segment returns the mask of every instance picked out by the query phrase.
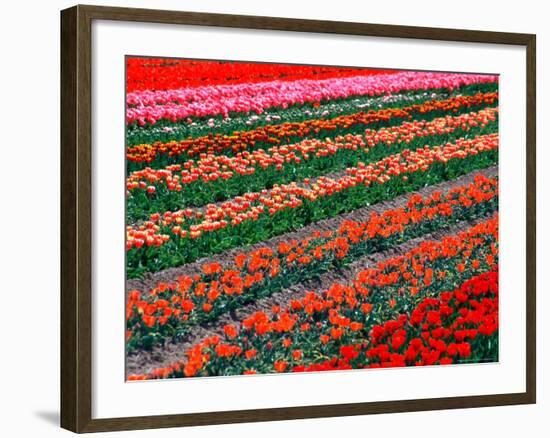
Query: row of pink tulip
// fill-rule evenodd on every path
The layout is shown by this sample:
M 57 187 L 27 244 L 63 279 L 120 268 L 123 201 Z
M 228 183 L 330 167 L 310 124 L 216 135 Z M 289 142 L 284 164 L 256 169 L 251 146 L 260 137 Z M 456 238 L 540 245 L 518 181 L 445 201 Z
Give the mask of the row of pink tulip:
M 371 76 L 358 76 L 317 80 L 303 79 L 290 82 L 286 81 L 273 81 L 253 84 L 247 83 L 232 85 L 221 85 L 161 91 L 141 91 L 128 94 L 126 119 L 129 124 L 137 121 L 140 125 L 153 124 L 162 118 L 173 122 L 190 117 L 198 117 L 222 115 L 227 118 L 231 112 L 251 112 L 262 113 L 264 109 L 272 107 L 287 107 L 294 104 L 315 103 L 330 99 L 339 99 L 354 96 L 371 96 L 411 90 L 430 89 L 453 89 L 472 84 L 494 82 L 498 81 L 498 76 L 488 75 L 417 72 L 400 72 L 400 73 Z

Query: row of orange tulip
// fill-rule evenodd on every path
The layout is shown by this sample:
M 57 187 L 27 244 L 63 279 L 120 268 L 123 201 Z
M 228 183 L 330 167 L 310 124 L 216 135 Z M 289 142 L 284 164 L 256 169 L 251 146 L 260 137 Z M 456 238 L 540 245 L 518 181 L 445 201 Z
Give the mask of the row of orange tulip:
M 271 181 L 275 180 L 282 184 L 301 178 L 312 177 L 356 164 L 361 160 L 375 161 L 390 153 L 394 153 L 405 148 L 412 148 L 454 140 L 463 136 L 485 133 L 485 128 L 490 124 L 496 131 L 498 108 L 487 108 L 480 111 L 453 116 L 449 115 L 429 121 L 419 120 L 404 122 L 400 125 L 376 130 L 368 129 L 362 134 L 339 136 L 333 139 L 306 139 L 294 144 L 272 147 L 267 150 L 259 149 L 242 151 L 232 156 L 204 153 L 196 160 L 190 159 L 181 164 L 175 164 L 159 169 L 147 168 L 132 172 L 126 180 L 128 209 L 141 212 L 169 210 L 174 205 L 199 206 L 218 198 L 224 199 L 263 188 Z
M 168 244 L 172 245 L 171 257 L 186 256 L 177 263 L 192 261 L 199 257 L 237 246 L 246 237 L 246 242 L 259 241 L 315 221 L 338 214 L 381 199 L 418 188 L 427 182 L 431 183 L 467 172 L 480 166 L 485 167 L 495 162 L 498 148 L 498 134 L 491 134 L 469 139 L 460 139 L 456 143 L 411 151 L 407 150 L 367 165 L 361 163 L 356 167 L 347 169 L 346 174 L 336 179 L 321 176 L 315 180 L 305 180 L 300 184 L 293 183 L 254 193 L 249 193 L 218 205 L 209 205 L 202 209 L 189 209 L 153 214 L 150 220 L 135 226 L 127 226 L 127 259 L 130 272 L 144 263 L 149 270 L 154 270 L 153 260 L 157 261 L 159 269 L 169 267 L 173 260 L 166 265 L 157 251 Z M 247 227 L 248 235 L 243 235 L 240 227 Z
M 283 306 L 275 306 L 270 314 L 261 311 L 244 320 L 240 326 L 229 325 L 224 328 L 224 337 L 214 336 L 197 343 L 187 351 L 180 361 L 147 374 L 130 376 L 129 380 L 316 370 L 450 363 L 473 357 L 479 360 L 496 360 L 494 336 L 498 326 L 498 275 L 494 273 L 483 275 L 460 287 L 467 279 L 498 268 L 498 215 L 463 232 L 435 242 L 424 242 L 407 253 L 360 272 L 351 284 L 335 284 L 321 293 L 312 292 Z M 476 340 L 475 346 L 467 341 Z M 443 291 L 458 289 L 452 293 Z
M 202 153 L 213 154 L 223 153 L 227 154 L 262 147 L 278 146 L 299 141 L 312 135 L 319 137 L 343 135 L 362 132 L 367 128 L 375 128 L 395 124 L 418 117 L 436 117 L 470 111 L 496 104 L 498 100 L 498 92 L 489 92 L 466 96 L 453 96 L 444 100 L 435 100 L 419 104 L 410 105 L 402 108 L 391 108 L 361 112 L 336 117 L 329 119 L 314 119 L 301 122 L 287 122 L 280 124 L 263 126 L 250 130 L 235 132 L 231 135 L 216 134 L 165 143 L 157 142 L 127 147 L 128 169 L 143 167 L 143 163 L 156 163 L 160 165 L 175 164 L 185 158 L 198 156 Z
M 275 250 L 266 247 L 236 256 L 232 264 L 224 269 L 220 263 L 212 262 L 203 264 L 203 276 L 183 276 L 173 283 L 161 283 L 146 294 L 136 290 L 130 292 L 127 304 L 128 344 L 130 348 L 145 347 L 161 342 L 177 333 L 185 334 L 186 326 L 215 319 L 221 314 L 266 295 L 307 280 L 370 253 L 383 250 L 412 237 L 447 226 L 461 220 L 471 220 L 485 215 L 495 210 L 498 203 L 498 182 L 478 175 L 473 183 L 453 188 L 446 193 L 436 192 L 429 196 L 412 195 L 405 207 L 388 210 L 382 214 L 374 213 L 364 222 L 345 221 L 335 232 L 315 232 L 300 241 L 280 242 Z

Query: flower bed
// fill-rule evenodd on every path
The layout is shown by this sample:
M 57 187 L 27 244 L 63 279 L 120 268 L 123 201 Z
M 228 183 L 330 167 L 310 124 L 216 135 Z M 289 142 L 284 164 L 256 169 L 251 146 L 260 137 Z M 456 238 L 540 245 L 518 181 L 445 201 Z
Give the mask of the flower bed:
M 405 122 L 397 126 L 375 130 L 368 129 L 363 134 L 340 136 L 333 139 L 309 139 L 293 144 L 273 147 L 266 150 L 261 149 L 239 152 L 233 156 L 210 153 L 203 154 L 196 160 L 190 159 L 181 164 L 176 164 L 158 169 L 148 167 L 131 173 L 126 181 L 128 218 L 139 219 L 157 211 L 175 210 L 182 207 L 201 206 L 213 199 L 221 201 L 249 192 L 257 191 L 270 186 L 276 181 L 280 184 L 318 176 L 328 172 L 333 172 L 357 165 L 361 162 L 370 163 L 404 150 L 455 141 L 466 135 L 479 135 L 494 132 L 498 129 L 498 108 L 487 108 L 474 113 L 468 113 L 457 116 L 448 116 L 426 121 Z
M 310 371 L 390 366 L 446 364 L 468 360 L 495 360 L 495 334 L 498 328 L 498 284 L 496 239 L 498 232 L 498 219 L 494 218 L 473 227 L 466 232 L 439 242 L 428 242 L 402 256 L 360 273 L 351 285 L 335 284 L 321 294 L 311 293 L 301 300 L 292 301 L 284 308 L 272 309 L 272 316 L 260 311 L 242 323 L 242 327 L 225 326 L 225 339 L 218 337 L 209 338 L 188 350 L 185 359 L 168 367 L 155 370 L 148 375 L 132 376 L 133 379 L 179 377 L 295 371 Z
M 454 364 L 498 361 L 498 239 L 499 83 L 496 75 L 380 70 L 364 68 L 128 57 L 126 89 L 126 240 L 126 377 L 131 380 Z
M 127 92 L 147 90 L 168 90 L 186 87 L 190 88 L 206 85 L 234 83 L 251 83 L 278 80 L 293 81 L 297 79 L 317 79 L 331 77 L 342 77 L 362 75 L 372 75 L 393 73 L 393 70 L 352 68 L 343 68 L 326 66 L 286 65 L 267 63 L 257 63 L 192 60 L 157 58 L 128 58 L 127 63 Z
M 293 81 L 276 81 L 256 83 L 245 83 L 233 85 L 218 85 L 155 91 L 140 91 L 128 93 L 126 99 L 127 104 L 126 119 L 128 124 L 136 122 L 140 125 L 154 124 L 160 119 L 167 119 L 173 122 L 190 117 L 202 117 L 220 114 L 227 118 L 230 114 L 254 112 L 261 114 L 265 109 L 275 107 L 286 108 L 290 105 L 308 102 L 319 102 L 353 96 L 373 96 L 410 90 L 446 88 L 450 90 L 474 83 L 493 82 L 497 81 L 497 76 L 485 75 L 407 72 L 400 72 L 384 75 L 366 76 L 362 75 L 340 78 L 333 78 L 317 80 L 305 79 L 297 79 Z
M 496 180 L 479 177 L 474 183 L 455 188 L 444 194 L 437 192 L 427 197 L 412 195 L 406 207 L 386 211 L 381 215 L 374 212 L 366 222 L 344 221 L 339 229 L 334 232 L 315 232 L 300 241 L 293 240 L 279 243 L 275 251 L 269 248 L 262 248 L 236 256 L 232 265 L 224 269 L 219 263 L 205 263 L 202 268 L 204 275 L 198 277 L 182 276 L 172 283 L 161 283 L 146 294 L 136 290 L 130 292 L 127 313 L 128 345 L 130 349 L 162 343 L 167 339 L 184 335 L 188 325 L 217 319 L 220 315 L 251 302 L 343 266 L 363 256 L 384 250 L 416 236 L 443 228 L 459 221 L 481 218 L 495 211 L 498 201 L 498 186 Z
M 322 219 L 355 209 L 362 205 L 376 203 L 419 188 L 429 182 L 433 183 L 453 178 L 476 169 L 497 163 L 498 135 L 491 134 L 438 147 L 421 149 L 413 152 L 407 150 L 402 153 L 389 156 L 378 162 L 347 169 L 346 174 L 336 179 L 324 177 L 302 183 L 277 186 L 270 190 L 248 194 L 217 205 L 211 204 L 204 210 L 187 209 L 174 212 L 155 213 L 150 220 L 138 226 L 128 226 L 126 243 L 128 275 L 133 276 L 146 267 L 151 271 L 167 268 L 175 264 L 186 263 L 240 245 L 258 242 Z
M 219 134 L 183 140 L 178 142 L 143 144 L 127 147 L 127 158 L 130 167 L 134 167 L 132 163 L 150 163 L 154 161 L 159 164 L 173 164 L 173 159 L 183 154 L 192 157 L 204 153 L 235 153 L 241 150 L 267 146 L 286 144 L 299 141 L 309 136 L 324 137 L 359 133 L 368 128 L 391 126 L 416 117 L 421 117 L 426 120 L 432 118 L 472 111 L 496 104 L 498 100 L 498 94 L 494 92 L 489 92 L 466 96 L 454 96 L 444 100 L 430 101 L 401 108 L 392 108 L 377 110 L 362 111 L 329 119 L 314 119 L 301 122 L 289 122 L 265 126 L 251 130 L 237 132 L 231 135 L 223 135 Z

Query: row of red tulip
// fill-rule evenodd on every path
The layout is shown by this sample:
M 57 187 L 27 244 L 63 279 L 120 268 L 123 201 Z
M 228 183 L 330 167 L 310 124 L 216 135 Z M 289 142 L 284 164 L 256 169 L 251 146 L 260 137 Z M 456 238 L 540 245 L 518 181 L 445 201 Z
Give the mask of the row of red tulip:
M 265 82 L 274 80 L 291 81 L 298 79 L 320 79 L 332 77 L 343 77 L 361 75 L 371 75 L 392 73 L 392 70 L 354 68 L 350 67 L 314 66 L 303 65 L 221 61 L 211 61 L 173 58 L 151 58 L 129 57 L 126 61 L 126 87 L 128 92 L 147 90 L 164 90 L 197 87 L 207 85 Z

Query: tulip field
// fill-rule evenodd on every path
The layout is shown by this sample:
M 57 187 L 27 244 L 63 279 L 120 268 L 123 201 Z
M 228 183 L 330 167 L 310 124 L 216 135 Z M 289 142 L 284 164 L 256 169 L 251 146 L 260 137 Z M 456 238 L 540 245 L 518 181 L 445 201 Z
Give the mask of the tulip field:
M 498 75 L 447 73 L 362 68 L 128 57 L 126 73 L 126 380 L 139 380 L 460 364 L 498 361 L 499 110 Z

